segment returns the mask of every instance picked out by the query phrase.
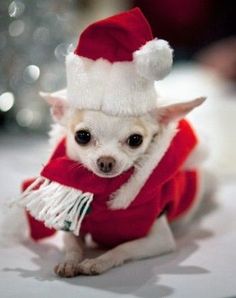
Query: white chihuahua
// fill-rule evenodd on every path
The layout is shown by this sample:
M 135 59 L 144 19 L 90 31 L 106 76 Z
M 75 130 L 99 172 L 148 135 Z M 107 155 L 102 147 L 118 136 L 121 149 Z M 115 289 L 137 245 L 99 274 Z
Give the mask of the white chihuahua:
M 111 116 L 99 111 L 73 109 L 57 94 L 41 94 L 51 106 L 53 118 L 58 123 L 57 128 L 52 130 L 56 144 L 61 137 L 66 137 L 66 151 L 69 158 L 73 160 L 78 161 L 97 176 L 109 178 L 117 176 L 133 166 L 136 171 L 132 177 L 127 190 L 125 186 L 118 190 L 114 199 L 109 201 L 109 209 L 124 209 L 128 207 L 139 191 L 140 187 L 150 174 L 150 172 L 162 158 L 176 133 L 177 122 L 194 108 L 202 104 L 206 98 L 200 98 L 187 102 L 158 107 L 154 110 L 139 117 L 119 117 Z M 145 237 L 121 244 L 109 250 L 100 256 L 93 259 L 83 259 L 83 250 L 84 244 L 82 239 L 70 233 L 65 233 L 65 260 L 55 267 L 55 273 L 62 277 L 71 277 L 81 274 L 99 274 L 113 267 L 121 264 L 129 260 L 145 258 L 170 252 L 175 249 L 175 241 L 166 216 L 164 213 L 155 222 Z M 185 167 L 190 169 L 199 166 L 199 162 L 202 158 L 202 150 L 199 145 L 185 163 Z M 203 185 L 200 185 L 198 197 L 188 213 L 180 219 L 185 222 L 195 214 L 204 193 Z M 55 139 L 55 133 L 59 131 Z

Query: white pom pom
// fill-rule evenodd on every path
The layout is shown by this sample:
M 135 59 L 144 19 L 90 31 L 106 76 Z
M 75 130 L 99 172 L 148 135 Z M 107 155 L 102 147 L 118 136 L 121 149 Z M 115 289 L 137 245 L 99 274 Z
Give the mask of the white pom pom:
M 172 50 L 169 45 L 167 41 L 160 39 L 153 39 L 147 43 L 138 50 L 134 52 L 134 61 L 137 71 L 141 76 L 151 80 L 159 80 L 163 78 L 170 72 L 172 65 L 173 59 Z

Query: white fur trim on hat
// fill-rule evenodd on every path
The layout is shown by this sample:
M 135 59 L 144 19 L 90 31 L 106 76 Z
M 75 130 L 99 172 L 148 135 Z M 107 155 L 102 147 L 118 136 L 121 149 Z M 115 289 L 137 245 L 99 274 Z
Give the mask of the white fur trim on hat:
M 159 80 L 165 77 L 170 71 L 172 66 L 173 60 L 173 51 L 170 47 L 167 41 L 160 39 L 153 39 L 147 43 L 138 50 L 134 52 L 133 56 L 135 65 L 138 73 L 147 79 L 152 80 Z
M 100 110 L 111 115 L 120 115 L 124 116 L 135 115 L 141 115 L 155 108 L 157 104 L 157 95 L 154 84 L 154 81 L 146 78 L 137 73 L 136 68 L 133 62 L 119 62 L 111 63 L 107 60 L 101 58 L 96 61 L 70 53 L 66 58 L 67 78 L 67 93 L 69 104 L 80 109 Z

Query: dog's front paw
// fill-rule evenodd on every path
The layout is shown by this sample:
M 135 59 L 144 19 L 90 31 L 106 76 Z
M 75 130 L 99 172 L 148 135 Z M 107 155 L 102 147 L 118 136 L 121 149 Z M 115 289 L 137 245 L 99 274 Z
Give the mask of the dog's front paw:
M 69 278 L 77 276 L 79 274 L 78 267 L 78 263 L 70 261 L 66 261 L 68 262 L 60 263 L 55 266 L 54 271 L 58 276 L 63 277 Z
M 97 275 L 102 273 L 113 267 L 113 262 L 111 261 L 113 260 L 100 258 L 98 257 L 99 258 L 90 259 L 86 259 L 77 266 L 77 267 L 79 274 L 88 275 Z

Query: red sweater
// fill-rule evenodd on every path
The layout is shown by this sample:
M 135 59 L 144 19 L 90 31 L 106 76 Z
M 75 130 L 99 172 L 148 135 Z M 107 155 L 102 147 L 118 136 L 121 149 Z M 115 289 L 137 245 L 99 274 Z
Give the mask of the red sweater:
M 82 236 L 89 232 L 92 235 L 93 239 L 101 245 L 112 247 L 127 241 L 143 237 L 148 233 L 156 218 L 166 211 L 169 220 L 172 221 L 187 211 L 191 206 L 196 196 L 197 186 L 197 174 L 196 170 L 186 171 L 182 167 L 187 158 L 194 148 L 197 143 L 196 136 L 187 121 L 183 120 L 179 124 L 178 131 L 164 156 L 152 173 L 139 193 L 127 209 L 117 210 L 109 210 L 107 206 L 107 202 L 111 194 L 121 187 L 130 177 L 134 173 L 132 168 L 118 176 L 113 178 L 103 178 L 96 176 L 82 166 L 75 167 L 76 162 L 68 158 L 65 153 L 65 139 L 60 143 L 49 162 L 44 168 L 41 173 L 42 176 L 58 183 L 87 192 L 94 193 L 94 198 L 89 211 L 82 222 L 80 233 Z M 47 233 L 51 234 L 47 228 L 43 228 L 33 219 L 29 215 L 33 238 L 42 238 Z M 24 188 L 30 184 L 25 182 Z M 37 231 L 33 231 L 37 223 Z

